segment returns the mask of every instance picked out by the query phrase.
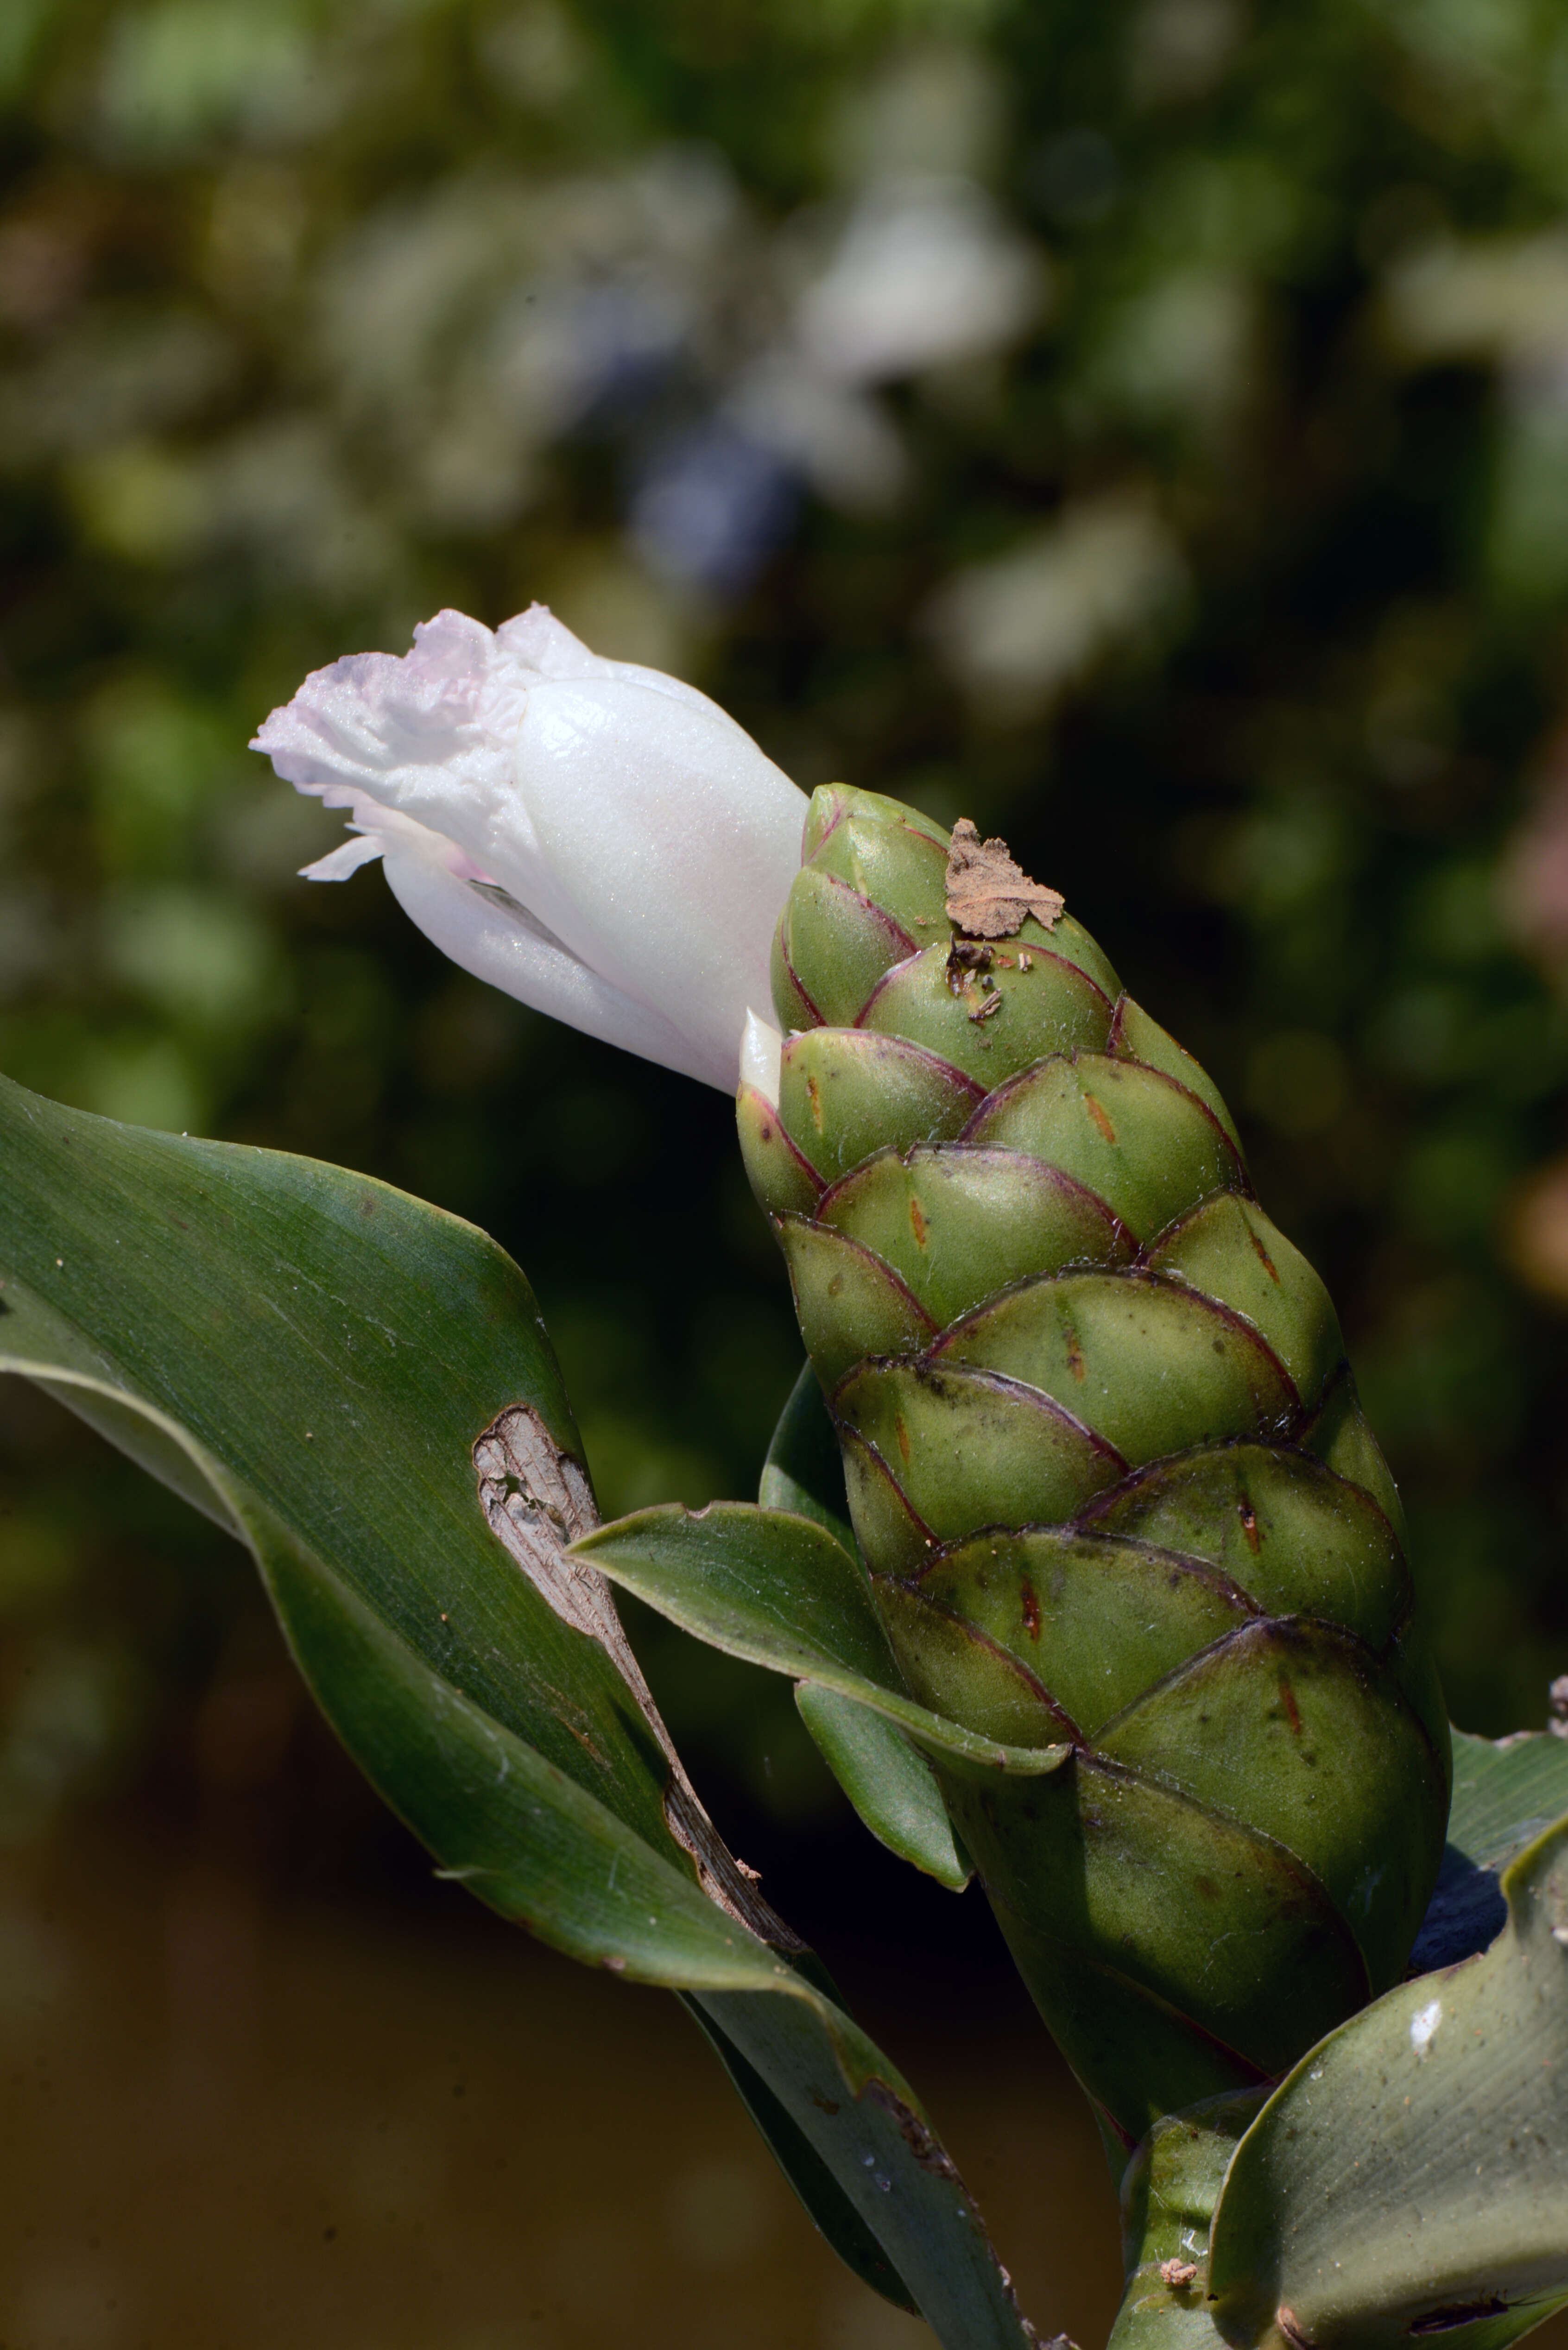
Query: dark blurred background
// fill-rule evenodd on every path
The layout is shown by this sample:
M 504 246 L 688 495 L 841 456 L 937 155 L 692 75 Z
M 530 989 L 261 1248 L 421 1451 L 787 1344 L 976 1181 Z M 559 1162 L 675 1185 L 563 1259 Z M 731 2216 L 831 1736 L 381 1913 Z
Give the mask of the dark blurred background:
M 1240 1116 L 1264 1202 L 1330 1279 L 1373 1419 L 1404 1487 L 1455 1718 L 1490 1734 L 1540 1722 L 1568 1652 L 1568 18 L 1548 0 L 9 0 L 0 15 L 0 1066 L 47 1093 L 118 1118 L 329 1157 L 421 1192 L 492 1230 L 529 1271 L 569 1376 L 605 1508 L 748 1493 L 799 1355 L 783 1272 L 742 1182 L 726 1102 L 544 1023 L 452 970 L 400 917 L 374 870 L 340 888 L 292 878 L 339 832 L 244 747 L 262 715 L 342 650 L 406 648 L 413 622 L 451 603 L 493 624 L 537 597 L 602 651 L 675 671 L 729 706 L 805 788 L 840 775 L 997 830 L 1097 933 L 1135 992 L 1212 1067 Z M 91 1981 L 161 2082 L 197 1977 L 295 2044 L 262 1983 L 317 1930 L 334 1997 L 396 2008 L 390 1967 L 446 1969 L 437 2003 L 473 2006 L 487 1966 L 575 2015 L 622 2018 L 448 1899 L 306 1718 L 243 1557 L 14 1382 L 0 1391 L 0 1844 L 19 1906 L 0 1929 L 0 2029 L 61 2031 Z M 776 1684 L 638 1624 L 670 1722 L 725 1825 L 891 2033 L 929 2034 L 931 2007 L 992 2017 L 995 2095 L 971 2167 L 1019 2121 L 1016 2006 L 980 1909 L 905 1880 L 850 1821 Z M 314 2341 L 306 2251 L 286 2319 L 237 2283 L 270 2225 L 230 2182 L 254 2231 L 187 2322 L 174 2251 L 116 2297 L 78 2245 L 11 2314 L 17 2350 L 110 2350 L 156 2343 Z M 621 2338 L 591 2295 L 531 2316 L 503 2290 L 515 2208 L 495 2190 L 496 2324 L 342 2299 L 321 2338 L 352 2350 L 462 2350 Z M 1005 2241 L 1046 2325 L 1096 2323 L 1048 2292 L 1111 2250 L 1108 2199 L 1101 2218 Z M 195 2233 L 227 2241 L 199 2199 L 215 2146 L 273 2126 L 197 2098 L 186 2146 Z M 86 2134 L 147 2128 L 101 2091 L 57 2156 L 60 2209 Z M 701 2263 L 670 2340 L 697 2341 L 735 2287 Z M 820 2315 L 786 2338 L 877 2345 L 878 2317 Z M 162 1974 L 88 1964 L 123 1934 L 156 1941 Z M 823 2280 L 803 2232 L 779 2271 Z

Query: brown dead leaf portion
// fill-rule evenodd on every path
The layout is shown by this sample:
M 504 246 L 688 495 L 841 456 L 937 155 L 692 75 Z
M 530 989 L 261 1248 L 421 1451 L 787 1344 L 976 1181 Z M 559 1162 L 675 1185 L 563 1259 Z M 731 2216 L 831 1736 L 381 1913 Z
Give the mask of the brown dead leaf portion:
M 1063 913 L 1064 902 L 1060 893 L 1028 878 L 1010 855 L 1004 841 L 997 837 L 981 841 L 974 824 L 965 817 L 953 826 L 948 863 L 946 913 L 960 931 L 973 938 L 998 939 L 1013 936 L 1030 915 L 1049 930 Z
M 671 1835 L 693 1860 L 704 1893 L 735 1920 L 776 1948 L 796 1952 L 806 1947 L 755 1889 L 759 1875 L 730 1855 L 691 1784 L 621 1626 L 611 1588 L 602 1573 L 570 1556 L 567 1546 L 601 1523 L 592 1489 L 582 1464 L 558 1445 L 535 1407 L 521 1403 L 507 1408 L 480 1434 L 472 1448 L 480 1506 L 491 1529 L 541 1596 L 565 1622 L 601 1645 L 614 1664 L 670 1767 L 662 1806 Z

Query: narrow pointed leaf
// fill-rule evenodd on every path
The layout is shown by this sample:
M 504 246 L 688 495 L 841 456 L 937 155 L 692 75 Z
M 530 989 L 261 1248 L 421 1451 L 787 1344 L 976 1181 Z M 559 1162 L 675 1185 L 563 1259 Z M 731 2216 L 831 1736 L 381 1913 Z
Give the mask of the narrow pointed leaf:
M 951 2161 L 897 2075 L 862 2034 L 846 2042 L 838 2059 L 806 2008 L 788 1999 L 704 1995 L 703 2010 L 753 2068 L 771 2084 L 787 2079 L 797 2090 L 790 2112 L 817 2149 L 835 2148 L 836 2174 L 859 2180 L 861 2210 L 910 2286 L 925 2318 L 947 2350 L 1039 2350 L 1040 2337 L 1022 2320 L 977 2210 Z M 851 2102 L 841 2094 L 846 2069 L 860 2092 Z
M 874 2234 L 846 2198 L 831 2170 L 759 2071 L 742 2052 L 701 2001 L 682 1992 L 681 2002 L 715 2053 L 763 2137 L 774 2147 L 794 2191 L 819 2230 L 846 2263 L 890 2302 L 918 2314 L 917 2305 Z
M 952 1890 L 962 1891 L 972 1876 L 972 1866 L 961 1852 L 939 1788 L 929 1763 L 891 1720 L 836 1690 L 805 1681 L 796 1688 L 796 1704 L 814 1742 L 866 1825 L 890 1850 Z
M 820 1683 L 797 1683 L 796 1704 L 815 1744 L 865 1824 L 889 1849 L 954 1890 L 963 1890 L 973 1872 L 966 1857 L 961 1854 L 936 1781 L 927 1762 L 888 1718 Z M 841 1452 L 818 1380 L 809 1362 L 805 1364 L 775 1428 L 759 1488 L 759 1504 L 812 1518 L 832 1534 L 851 1558 L 858 1556 L 848 1510 Z
M 1056 1770 L 1070 1750 L 1064 1743 L 1015 1747 L 970 1732 L 917 1702 L 905 1691 L 864 1577 L 838 1543 L 815 1521 L 748 1504 L 718 1503 L 697 1513 L 673 1504 L 645 1510 L 611 1523 L 574 1544 L 568 1555 L 594 1566 L 686 1630 L 729 1653 L 838 1691 L 900 1724 L 926 1750 L 970 1765 L 1036 1775 Z

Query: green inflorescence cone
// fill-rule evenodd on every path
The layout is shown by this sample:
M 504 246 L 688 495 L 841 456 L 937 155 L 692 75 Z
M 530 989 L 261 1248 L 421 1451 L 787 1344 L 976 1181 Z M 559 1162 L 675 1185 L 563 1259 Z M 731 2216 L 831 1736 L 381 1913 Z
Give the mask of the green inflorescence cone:
M 1256 1204 L 1234 1127 L 1207 1074 L 1125 993 L 1095 941 L 1047 903 L 981 939 L 949 919 L 949 834 L 892 800 L 836 785 L 817 792 L 774 950 L 774 1005 L 786 1034 L 777 1105 L 742 1086 L 738 1114 L 749 1175 L 785 1250 L 803 1332 L 840 1438 L 855 1528 L 881 1616 L 912 1693 L 961 1724 L 1012 1744 L 1072 1743 L 1071 1764 L 1042 1778 L 940 1773 L 948 1805 L 1041 2011 L 1094 2099 L 1127 2143 L 1162 2114 L 1277 2076 L 1324 2032 L 1399 1979 L 1437 1877 L 1450 1791 L 1447 1717 L 1416 1609 L 1395 1486 L 1357 1403 L 1333 1306 L 1316 1274 Z

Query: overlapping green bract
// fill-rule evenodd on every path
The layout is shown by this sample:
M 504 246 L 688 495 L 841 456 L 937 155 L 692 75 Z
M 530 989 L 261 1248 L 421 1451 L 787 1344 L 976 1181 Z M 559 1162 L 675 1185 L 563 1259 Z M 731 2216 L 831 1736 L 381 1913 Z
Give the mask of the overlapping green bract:
M 1019 1781 L 941 1766 L 948 1803 L 1033 1993 L 1092 2095 L 1128 2138 L 1158 2115 L 1278 2074 L 1327 2029 L 1399 1978 L 1437 1875 L 1450 1786 L 1447 1719 L 1416 1613 L 1394 1484 L 1357 1404 L 1333 1307 L 1315 1273 L 1256 1205 L 1233 1125 L 1211 1080 L 1126 993 L 1096 944 L 1067 916 L 989 941 L 963 935 L 946 915 L 948 835 L 894 801 L 835 786 L 817 793 L 774 953 L 775 1004 L 787 1035 L 777 1106 L 743 1087 L 739 1118 L 749 1174 L 785 1249 L 804 1335 L 839 1430 L 856 1530 L 894 1652 L 919 1700 L 1012 1746 L 1073 1742 L 1072 1768 Z

